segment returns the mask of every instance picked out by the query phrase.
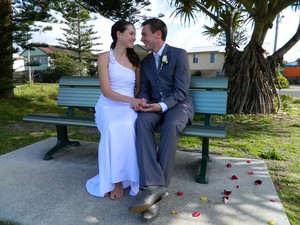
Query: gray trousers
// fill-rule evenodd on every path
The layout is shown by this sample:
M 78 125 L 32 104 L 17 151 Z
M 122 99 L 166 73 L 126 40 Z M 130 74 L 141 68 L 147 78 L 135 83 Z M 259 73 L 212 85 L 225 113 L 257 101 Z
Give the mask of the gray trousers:
M 140 177 L 140 187 L 155 185 L 159 185 L 169 186 L 175 158 L 178 142 L 179 135 L 185 127 L 189 120 L 188 115 L 184 108 L 181 104 L 177 104 L 176 106 L 168 110 L 164 113 L 150 112 L 140 112 L 137 119 L 136 128 L 136 141 L 137 153 Z M 155 130 L 158 125 L 160 126 L 160 140 L 158 144 L 156 141 L 155 134 Z

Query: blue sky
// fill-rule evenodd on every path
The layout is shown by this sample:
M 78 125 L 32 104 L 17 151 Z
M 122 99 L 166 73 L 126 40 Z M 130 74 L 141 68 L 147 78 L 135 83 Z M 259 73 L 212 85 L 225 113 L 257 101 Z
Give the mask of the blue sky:
M 168 26 L 168 32 L 167 43 L 174 46 L 183 48 L 187 50 L 194 47 L 207 46 L 213 46 L 214 40 L 207 40 L 207 36 L 202 35 L 203 29 L 202 30 L 203 25 L 210 25 L 210 19 L 202 15 L 194 25 L 193 21 L 190 25 L 183 25 L 179 19 L 171 15 L 175 8 L 171 8 L 167 0 L 151 0 L 151 6 L 150 4 L 151 11 L 146 11 L 142 12 L 142 15 L 155 16 L 162 12 L 165 16 L 161 18 Z M 296 32 L 300 18 L 299 9 L 297 13 L 289 8 L 284 10 L 282 15 L 284 16 L 279 24 L 277 43 L 277 49 L 284 45 L 291 36 Z M 95 30 L 101 38 L 100 41 L 104 44 L 98 47 L 104 51 L 108 50 L 111 42 L 110 31 L 113 22 L 105 18 L 97 16 L 100 18 L 95 21 Z M 53 27 L 53 31 L 41 34 L 34 34 L 33 42 L 44 42 L 48 44 L 59 44 L 55 39 L 62 36 L 61 25 L 55 24 Z M 264 45 L 268 47 L 267 51 L 273 54 L 275 31 L 275 22 L 273 27 L 267 34 Z M 294 61 L 298 58 L 300 58 L 300 41 L 284 57 L 285 60 L 289 62 Z M 137 27 L 137 39 L 136 44 L 142 44 L 140 41 L 140 35 L 141 31 L 138 24 Z

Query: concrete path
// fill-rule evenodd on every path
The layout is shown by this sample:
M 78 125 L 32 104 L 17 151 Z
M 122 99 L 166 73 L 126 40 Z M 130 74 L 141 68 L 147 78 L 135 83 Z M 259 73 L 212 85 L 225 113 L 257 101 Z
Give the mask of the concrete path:
M 133 214 L 128 211 L 128 207 L 134 199 L 126 192 L 122 199 L 113 201 L 107 198 L 97 198 L 89 195 L 85 189 L 85 181 L 97 173 L 97 143 L 81 141 L 81 147 L 74 147 L 56 155 L 54 160 L 46 161 L 42 160 L 43 156 L 51 146 L 55 144 L 55 138 L 50 138 L 23 148 L 0 157 L 0 220 L 8 220 L 17 222 L 23 225 L 122 225 L 148 224 L 141 220 L 140 214 Z M 209 225 L 266 225 L 271 219 L 277 225 L 286 225 L 290 224 L 284 211 L 265 164 L 263 160 L 227 157 L 216 155 L 211 156 L 212 160 L 209 164 L 207 176 L 209 180 L 209 184 L 199 184 L 195 182 L 199 164 L 200 153 L 178 151 L 173 176 L 169 190 L 170 195 L 161 202 L 162 208 L 160 216 L 149 224 L 158 225 L 192 225 L 196 224 Z M 225 205 L 224 198 L 224 189 L 232 192 L 229 196 L 229 202 Z M 200 212 L 200 217 L 192 217 L 193 212 Z M 262 185 L 255 185 L 255 180 L 262 180 Z M 178 196 L 176 192 L 183 192 L 183 196 Z M 231 168 L 227 168 L 226 164 L 232 164 Z M 231 179 L 234 174 L 238 180 Z M 172 215 L 172 210 L 179 213 Z M 253 174 L 249 175 L 250 170 Z

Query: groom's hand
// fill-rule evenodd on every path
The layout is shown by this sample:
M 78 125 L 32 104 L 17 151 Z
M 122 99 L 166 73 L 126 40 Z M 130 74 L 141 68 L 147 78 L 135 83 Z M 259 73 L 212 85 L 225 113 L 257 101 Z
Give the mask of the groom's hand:
M 151 104 L 146 104 L 146 106 L 144 107 L 139 108 L 139 111 L 148 112 L 161 112 L 162 109 L 161 108 L 160 104 L 156 103 L 149 103 Z

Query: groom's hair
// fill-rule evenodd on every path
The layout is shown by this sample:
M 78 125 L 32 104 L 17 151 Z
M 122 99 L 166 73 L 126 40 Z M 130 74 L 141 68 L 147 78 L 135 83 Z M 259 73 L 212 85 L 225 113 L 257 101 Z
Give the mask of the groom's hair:
M 167 36 L 167 27 L 165 23 L 161 20 L 156 18 L 152 18 L 147 20 L 142 23 L 142 26 L 144 26 L 148 24 L 150 25 L 150 29 L 152 32 L 153 33 L 158 30 L 160 30 L 162 34 L 162 40 L 165 41 Z

